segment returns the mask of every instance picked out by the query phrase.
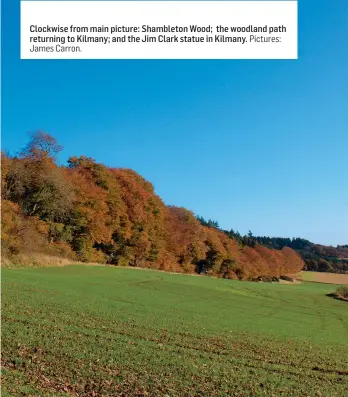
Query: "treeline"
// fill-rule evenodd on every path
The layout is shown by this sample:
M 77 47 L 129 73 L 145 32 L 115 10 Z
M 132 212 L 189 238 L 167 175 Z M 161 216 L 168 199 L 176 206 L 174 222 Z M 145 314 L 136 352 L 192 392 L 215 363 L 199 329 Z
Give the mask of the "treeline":
M 348 273 L 348 245 L 339 245 L 336 247 L 319 245 L 302 238 L 287 238 L 259 236 L 253 236 L 251 231 L 246 235 L 242 236 L 239 232 L 237 232 L 232 229 L 230 231 L 222 230 L 226 235 L 234 239 L 243 246 L 248 246 L 253 248 L 257 245 L 277 250 L 281 250 L 287 247 L 292 249 L 298 252 L 304 262 L 304 270 L 324 272 L 343 273 Z M 197 218 L 200 222 L 204 226 L 221 230 L 217 221 L 210 220 L 206 221 L 203 217 L 197 215 Z
M 154 192 L 152 184 L 130 169 L 112 168 L 96 163 L 93 159 L 82 156 L 69 158 L 67 166 L 58 166 L 55 159 L 62 148 L 51 135 L 40 132 L 32 133 L 28 145 L 16 158 L 2 153 L 2 257 L 11 262 L 19 262 L 23 257 L 37 253 L 87 262 L 107 263 L 112 265 L 146 267 L 178 272 L 205 273 L 227 278 L 249 279 L 265 275 L 276 276 L 296 272 L 303 268 L 304 263 L 295 251 L 285 246 L 280 249 L 272 249 L 258 243 L 246 244 L 243 239 L 219 230 L 217 224 L 205 225 L 186 209 L 166 205 Z
M 305 263 L 304 269 L 312 271 L 343 273 L 348 273 L 348 245 L 338 245 L 337 247 L 318 245 L 304 239 L 298 238 L 281 238 L 259 237 L 253 237 L 258 244 L 274 249 L 281 249 L 285 247 L 289 247 L 297 251 L 301 256 Z

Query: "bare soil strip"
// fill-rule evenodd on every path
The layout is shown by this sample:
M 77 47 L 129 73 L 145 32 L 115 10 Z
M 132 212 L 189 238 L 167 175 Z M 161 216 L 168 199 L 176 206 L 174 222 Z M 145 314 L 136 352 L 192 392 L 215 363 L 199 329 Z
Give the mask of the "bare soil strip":
M 348 274 L 337 274 L 333 273 L 315 272 L 301 272 L 297 277 L 297 279 L 305 281 L 310 281 L 322 283 L 348 285 Z

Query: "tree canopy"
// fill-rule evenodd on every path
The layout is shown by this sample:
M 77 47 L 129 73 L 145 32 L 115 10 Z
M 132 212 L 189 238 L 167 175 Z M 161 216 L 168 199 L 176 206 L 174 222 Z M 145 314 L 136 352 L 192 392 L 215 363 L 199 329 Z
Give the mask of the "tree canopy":
M 67 166 L 58 166 L 57 157 L 62 148 L 54 138 L 47 133 L 37 132 L 30 135 L 29 143 L 17 158 L 2 154 L 2 210 L 3 222 L 2 247 L 4 256 L 15 255 L 22 251 L 41 252 L 57 255 L 63 255 L 83 261 L 107 263 L 112 265 L 146 267 L 178 272 L 201 273 L 230 278 L 248 279 L 262 275 L 278 276 L 285 273 L 295 273 L 305 265 L 300 256 L 285 244 L 279 244 L 271 247 L 267 241 L 253 236 L 251 232 L 246 236 L 241 236 L 238 232 L 221 230 L 217 221 L 197 217 L 190 210 L 173 206 L 166 206 L 155 193 L 153 185 L 131 169 L 107 167 L 86 156 L 70 157 Z

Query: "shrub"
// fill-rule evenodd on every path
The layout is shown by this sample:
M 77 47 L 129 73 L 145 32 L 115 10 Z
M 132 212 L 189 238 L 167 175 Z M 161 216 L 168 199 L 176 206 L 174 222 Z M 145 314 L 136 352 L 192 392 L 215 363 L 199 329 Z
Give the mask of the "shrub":
M 336 295 L 343 299 L 348 300 L 348 286 L 341 286 L 339 287 L 338 287 L 336 291 Z
M 290 277 L 285 275 L 281 275 L 279 278 L 282 280 L 293 282 L 293 279 Z

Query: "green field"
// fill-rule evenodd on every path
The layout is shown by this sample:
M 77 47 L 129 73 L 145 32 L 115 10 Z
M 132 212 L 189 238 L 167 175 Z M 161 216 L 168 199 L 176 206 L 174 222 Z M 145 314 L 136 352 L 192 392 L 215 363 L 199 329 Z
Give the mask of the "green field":
M 96 266 L 71 266 L 58 268 L 2 270 L 2 313 L 3 396 L 151 396 L 171 397 L 178 396 L 254 396 L 348 396 L 348 303 L 326 297 L 336 286 L 314 283 L 305 283 L 294 285 L 243 282 L 205 277 L 171 274 L 155 271 Z

